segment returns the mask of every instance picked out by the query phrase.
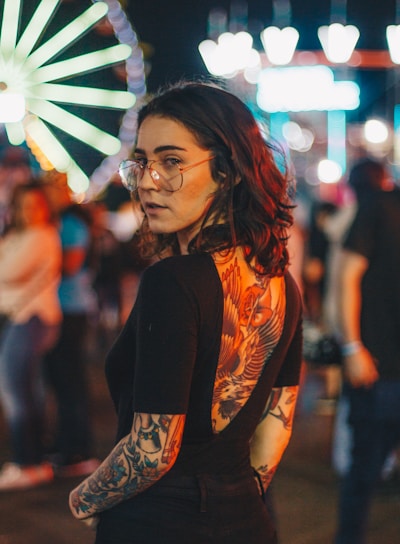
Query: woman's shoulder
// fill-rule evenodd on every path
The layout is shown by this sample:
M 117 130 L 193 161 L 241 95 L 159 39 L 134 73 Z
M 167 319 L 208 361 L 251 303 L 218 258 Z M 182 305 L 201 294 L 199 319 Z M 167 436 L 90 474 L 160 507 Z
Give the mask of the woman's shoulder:
M 196 254 L 173 256 L 164 258 L 150 265 L 144 272 L 148 274 L 158 274 L 167 273 L 178 274 L 191 273 L 202 274 L 207 269 L 214 269 L 214 263 L 212 258 L 209 254 L 203 253 L 201 254 Z
M 187 255 L 167 257 L 148 266 L 142 274 L 141 283 L 145 285 L 153 284 L 162 284 L 164 287 L 172 282 L 186 292 L 199 293 L 203 293 L 208 289 L 214 292 L 221 287 L 218 274 L 211 256 L 207 254 L 192 254 Z

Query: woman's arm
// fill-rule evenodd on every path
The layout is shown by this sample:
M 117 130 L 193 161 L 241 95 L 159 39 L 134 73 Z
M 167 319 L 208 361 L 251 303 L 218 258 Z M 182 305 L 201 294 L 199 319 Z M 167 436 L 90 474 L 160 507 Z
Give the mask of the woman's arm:
M 118 443 L 96 471 L 88 477 L 70 493 L 70 509 L 75 517 L 82 520 L 95 515 L 143 491 L 152 485 L 169 471 L 174 464 L 180 449 L 185 421 L 185 415 L 167 415 L 136 413 L 134 417 L 131 433 L 125 437 Z
M 290 439 L 292 431 L 292 425 L 299 386 L 287 386 L 289 387 L 273 388 L 267 403 L 266 408 L 253 436 L 250 445 L 251 464 L 260 476 L 263 486 L 264 493 L 269 485 Z

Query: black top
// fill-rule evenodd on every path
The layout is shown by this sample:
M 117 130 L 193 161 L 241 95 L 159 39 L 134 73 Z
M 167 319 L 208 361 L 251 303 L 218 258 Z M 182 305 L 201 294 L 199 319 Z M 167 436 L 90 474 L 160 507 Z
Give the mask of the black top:
M 213 470 L 227 473 L 248 462 L 248 443 L 259 421 L 272 387 L 298 385 L 301 360 L 301 300 L 296 284 L 289 274 L 285 275 L 286 289 L 286 311 L 284 327 L 279 343 L 269 358 L 250 398 L 229 425 L 217 435 L 212 432 L 211 411 L 214 383 L 220 349 L 224 302 L 220 278 L 212 257 L 206 254 L 167 258 L 147 268 L 142 277 L 136 302 L 124 328 L 107 357 L 106 372 L 111 394 L 118 413 L 117 441 L 130 432 L 134 412 L 170 414 L 187 414 L 181 451 L 171 473 L 192 474 L 207 470 L 212 462 Z
M 380 377 L 384 379 L 400 379 L 400 190 L 376 193 L 374 196 L 361 204 L 344 244 L 345 248 L 362 255 L 368 259 L 369 265 L 362 281 L 361 336 L 363 343 L 378 361 Z

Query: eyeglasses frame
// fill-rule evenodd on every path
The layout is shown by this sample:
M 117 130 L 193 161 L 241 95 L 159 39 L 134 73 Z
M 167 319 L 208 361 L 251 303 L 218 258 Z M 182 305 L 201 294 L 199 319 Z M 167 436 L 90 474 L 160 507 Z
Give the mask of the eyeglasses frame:
M 157 173 L 158 179 L 165 179 L 159 172 L 152 167 L 152 164 L 163 161 L 158 159 L 147 160 L 145 165 L 141 164 L 138 160 L 132 159 L 126 159 L 120 163 L 118 170 L 120 176 L 122 180 L 124 179 L 121 174 L 121 170 L 129 169 L 135 164 L 143 171 L 142 180 L 145 173 L 145 170 L 148 169 L 151 177 L 158 191 L 163 190 L 170 192 L 177 192 L 182 188 L 183 182 L 183 174 L 195 167 L 205 163 L 215 158 L 215 156 L 210 156 L 193 164 L 188 165 L 184 167 L 177 165 L 180 174 L 176 174 L 166 181 L 170 181 L 179 175 L 181 175 L 181 185 L 176 189 L 168 189 L 160 186 L 157 182 L 157 178 L 154 177 L 153 172 Z M 139 189 L 139 182 L 135 188 L 130 188 L 127 184 L 123 183 L 125 188 L 132 193 Z

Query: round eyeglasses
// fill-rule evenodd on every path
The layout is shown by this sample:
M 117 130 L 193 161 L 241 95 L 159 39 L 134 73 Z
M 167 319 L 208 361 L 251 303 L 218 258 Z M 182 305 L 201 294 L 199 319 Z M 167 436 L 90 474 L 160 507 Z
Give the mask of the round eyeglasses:
M 183 181 L 183 173 L 193 168 L 213 159 L 214 155 L 190 165 L 182 167 L 179 160 L 175 158 L 168 158 L 161 160 L 148 160 L 144 158 L 140 158 L 133 160 L 128 159 L 121 162 L 118 170 L 122 183 L 131 193 L 137 190 L 142 179 L 143 179 L 146 169 L 148 169 L 151 177 L 158 190 L 164 190 L 170 192 L 178 191 L 182 187 Z

